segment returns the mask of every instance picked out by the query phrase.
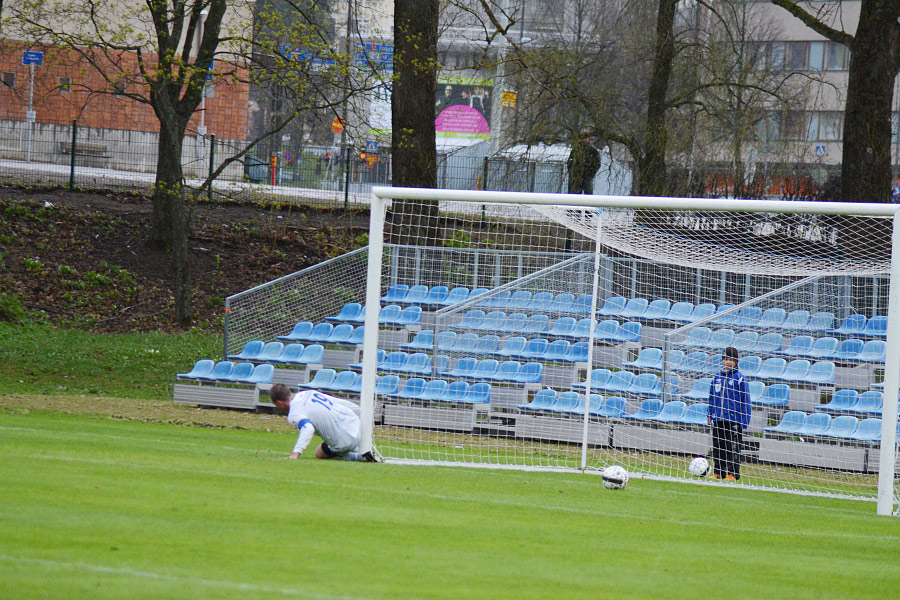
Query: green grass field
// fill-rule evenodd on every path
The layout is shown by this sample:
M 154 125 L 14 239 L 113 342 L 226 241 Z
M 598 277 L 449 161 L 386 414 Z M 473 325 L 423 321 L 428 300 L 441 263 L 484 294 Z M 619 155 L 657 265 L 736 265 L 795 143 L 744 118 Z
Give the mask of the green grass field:
M 280 461 L 292 448 L 296 434 L 287 430 L 199 428 L 0 406 L 0 598 L 312 598 L 316 599 L 397 598 L 892 598 L 900 585 L 900 519 L 876 517 L 874 503 L 748 491 L 744 489 L 633 480 L 624 492 L 607 491 L 596 476 L 315 461 L 311 446 L 300 461 Z

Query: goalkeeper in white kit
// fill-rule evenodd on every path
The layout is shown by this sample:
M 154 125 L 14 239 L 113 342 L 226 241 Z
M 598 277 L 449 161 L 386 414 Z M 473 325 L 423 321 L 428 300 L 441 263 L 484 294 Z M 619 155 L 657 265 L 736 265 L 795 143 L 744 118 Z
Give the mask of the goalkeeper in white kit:
M 308 390 L 292 393 L 285 384 L 274 384 L 270 391 L 270 398 L 280 413 L 287 415 L 288 422 L 299 429 L 299 436 L 292 454 L 285 458 L 297 460 L 310 442 L 314 433 L 318 433 L 324 441 L 316 450 L 316 457 L 322 459 L 335 458 L 345 460 L 368 462 L 380 462 L 372 451 L 361 453 L 358 448 L 361 437 L 361 426 L 358 407 L 351 402 L 313 390 Z

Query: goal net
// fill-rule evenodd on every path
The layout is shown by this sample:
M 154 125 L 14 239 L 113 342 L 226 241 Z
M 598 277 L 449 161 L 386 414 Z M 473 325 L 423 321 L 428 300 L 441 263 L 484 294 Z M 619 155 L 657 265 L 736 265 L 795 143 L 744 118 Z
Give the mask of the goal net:
M 365 306 L 381 306 L 381 312 L 366 310 L 360 399 L 367 427 L 363 444 L 373 441 L 388 460 L 518 468 L 596 470 L 617 463 L 638 476 L 697 481 L 687 466 L 698 455 L 713 460 L 708 411 L 712 378 L 721 371 L 724 349 L 736 347 L 751 402 L 750 420 L 742 436 L 739 486 L 878 500 L 878 513 L 889 514 L 897 503 L 897 372 L 883 367 L 898 361 L 889 309 L 894 205 L 586 196 L 377 188 L 373 192 Z M 417 319 L 407 323 L 381 318 L 416 306 Z

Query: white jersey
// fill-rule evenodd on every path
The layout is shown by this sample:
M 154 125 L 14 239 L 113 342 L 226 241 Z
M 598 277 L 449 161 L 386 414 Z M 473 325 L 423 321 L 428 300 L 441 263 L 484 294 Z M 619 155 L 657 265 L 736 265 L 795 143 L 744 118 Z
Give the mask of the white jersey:
M 359 408 L 351 402 L 313 390 L 306 390 L 295 393 L 292 398 L 287 418 L 288 422 L 297 427 L 300 433 L 294 452 L 302 453 L 309 443 L 314 432 L 319 434 L 330 449 L 339 455 L 355 450 L 360 442 L 360 429 Z

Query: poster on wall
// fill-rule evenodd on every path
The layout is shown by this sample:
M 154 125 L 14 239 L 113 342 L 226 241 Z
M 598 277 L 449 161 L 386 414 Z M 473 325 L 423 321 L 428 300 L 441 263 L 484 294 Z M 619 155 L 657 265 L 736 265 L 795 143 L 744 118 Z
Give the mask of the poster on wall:
M 437 138 L 457 138 L 477 140 L 487 140 L 490 136 L 490 124 L 492 80 L 460 77 L 447 77 L 437 79 L 435 108 L 436 116 L 435 126 Z

